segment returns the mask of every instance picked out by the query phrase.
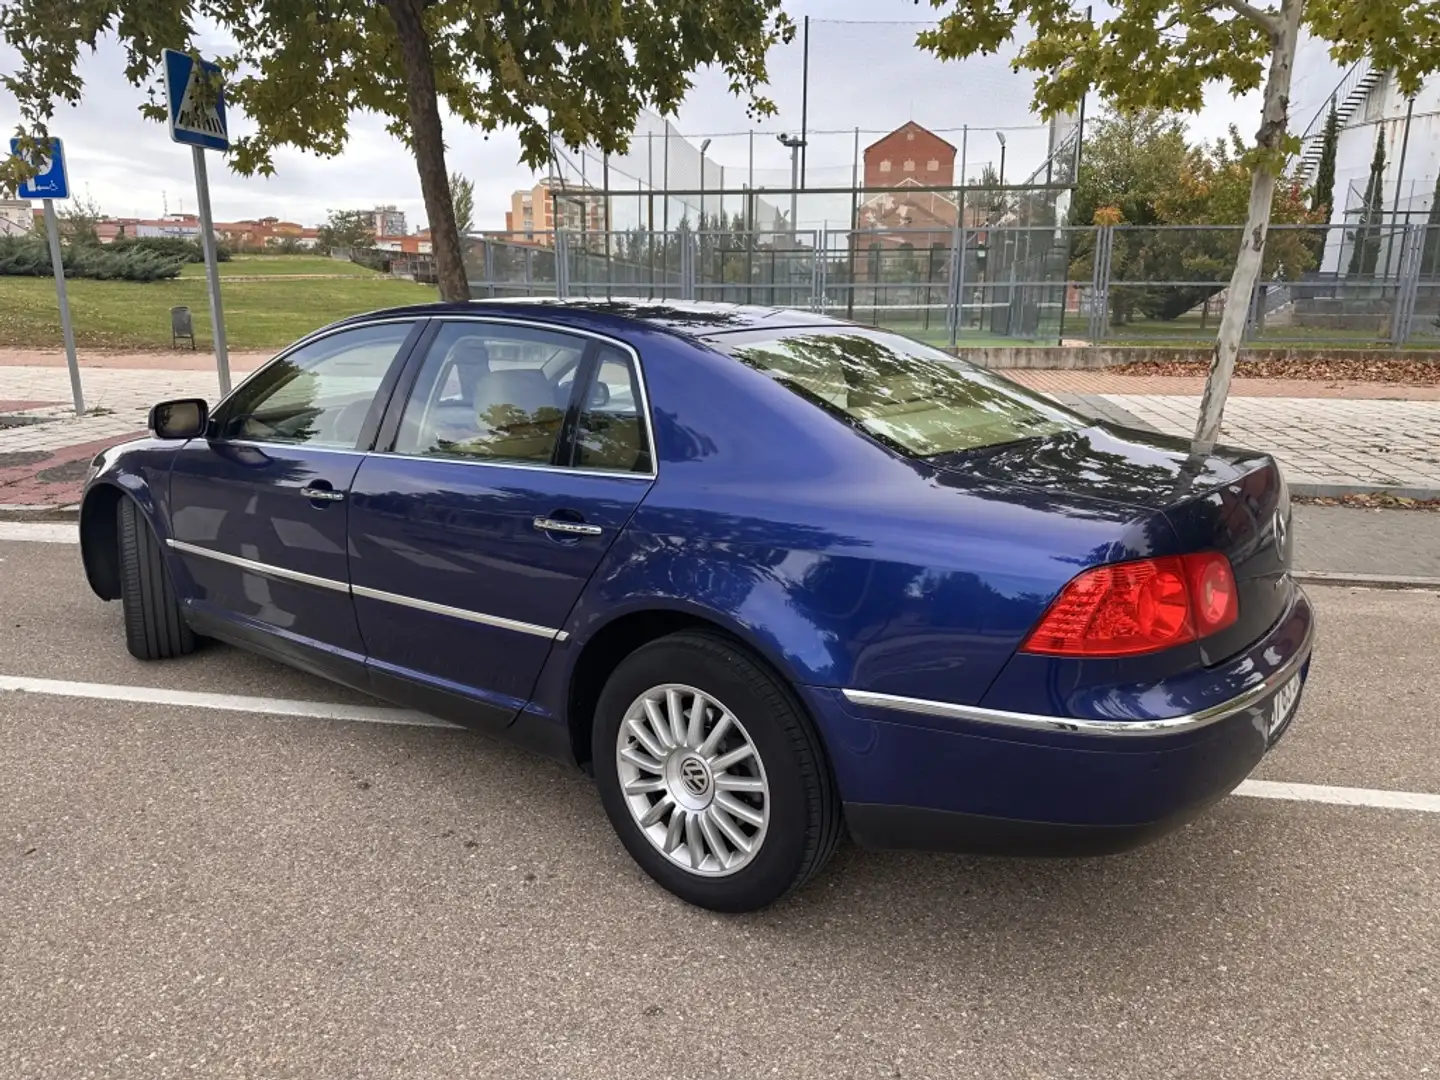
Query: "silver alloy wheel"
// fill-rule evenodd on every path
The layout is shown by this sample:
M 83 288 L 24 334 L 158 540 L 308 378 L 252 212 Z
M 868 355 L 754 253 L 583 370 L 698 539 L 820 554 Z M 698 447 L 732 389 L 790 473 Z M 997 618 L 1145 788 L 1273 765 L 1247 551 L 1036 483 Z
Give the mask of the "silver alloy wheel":
M 717 877 L 732 874 L 749 864 L 761 848 L 769 824 L 770 796 L 763 762 L 743 725 L 722 703 L 704 692 L 684 684 L 661 684 L 640 695 L 627 710 L 617 736 L 616 763 L 623 796 L 636 823 L 655 848 L 676 865 L 698 875 Z

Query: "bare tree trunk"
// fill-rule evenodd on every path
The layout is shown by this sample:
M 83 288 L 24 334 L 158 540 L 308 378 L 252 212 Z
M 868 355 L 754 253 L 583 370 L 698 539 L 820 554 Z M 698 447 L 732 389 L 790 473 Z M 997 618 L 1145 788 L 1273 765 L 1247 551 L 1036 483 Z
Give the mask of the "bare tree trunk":
M 426 0 L 384 0 L 384 5 L 395 26 L 405 68 L 411 137 L 428 218 L 441 298 L 448 301 L 463 301 L 472 298 L 464 266 L 444 156 L 444 146 L 437 91 L 428 39 L 422 20 Z
M 1260 276 L 1276 178 L 1274 164 L 1287 130 L 1289 93 L 1300 20 L 1305 0 L 1283 0 L 1277 20 L 1269 28 L 1273 51 L 1265 89 L 1262 122 L 1256 137 L 1256 147 L 1267 154 L 1253 170 L 1247 220 L 1234 270 L 1227 291 L 1195 434 L 1196 442 L 1210 447 L 1219 439 L 1224 408 L 1242 339 L 1254 288 Z

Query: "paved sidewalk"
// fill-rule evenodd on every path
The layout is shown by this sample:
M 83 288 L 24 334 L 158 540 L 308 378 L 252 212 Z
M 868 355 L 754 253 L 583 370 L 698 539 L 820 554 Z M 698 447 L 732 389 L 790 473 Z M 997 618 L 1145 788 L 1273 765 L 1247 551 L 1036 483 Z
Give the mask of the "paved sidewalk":
M 1230 444 L 1271 452 L 1283 465 L 1296 494 L 1332 495 L 1383 490 L 1418 498 L 1440 498 L 1440 387 L 1396 384 L 1259 379 L 1236 379 L 1226 408 L 1222 439 Z M 1081 413 L 1125 425 L 1189 439 L 1195 427 L 1204 380 L 1198 377 L 1128 376 L 1103 372 L 1018 370 L 1004 373 L 1017 382 L 1051 394 Z

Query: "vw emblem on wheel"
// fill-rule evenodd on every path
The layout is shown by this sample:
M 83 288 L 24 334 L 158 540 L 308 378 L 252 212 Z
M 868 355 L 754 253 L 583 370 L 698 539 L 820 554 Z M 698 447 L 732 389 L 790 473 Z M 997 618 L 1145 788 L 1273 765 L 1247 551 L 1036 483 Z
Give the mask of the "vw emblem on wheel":
M 1273 529 L 1276 551 L 1283 558 L 1286 535 L 1286 524 L 1282 512 L 1276 510 L 1273 523 Z
M 709 781 L 707 771 L 702 763 L 698 759 L 690 758 L 683 763 L 680 770 L 682 782 L 690 793 L 697 796 L 704 794 L 708 787 Z

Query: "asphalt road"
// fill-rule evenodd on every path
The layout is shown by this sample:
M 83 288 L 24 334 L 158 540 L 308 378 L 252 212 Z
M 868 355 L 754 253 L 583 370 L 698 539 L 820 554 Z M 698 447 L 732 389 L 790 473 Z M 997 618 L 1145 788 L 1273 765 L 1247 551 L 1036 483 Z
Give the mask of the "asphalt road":
M 277 717 L 85 697 L 0 692 L 0 1077 L 301 1077 L 819 1077 L 1390 1078 L 1440 1075 L 1440 813 L 1234 797 L 1176 835 L 1131 855 L 1091 861 L 1033 861 L 868 853 L 847 846 L 811 887 L 760 916 L 720 917 L 687 907 L 649 883 L 615 842 L 589 781 L 521 751 L 454 730 Z M 1434 706 L 1440 594 L 1315 588 L 1323 630 L 1300 718 L 1257 774 L 1260 779 L 1440 794 L 1440 729 Z M 117 609 L 88 595 L 73 545 L 0 542 L 0 674 L 365 704 L 365 698 L 220 646 L 179 662 L 143 665 L 124 653 Z

